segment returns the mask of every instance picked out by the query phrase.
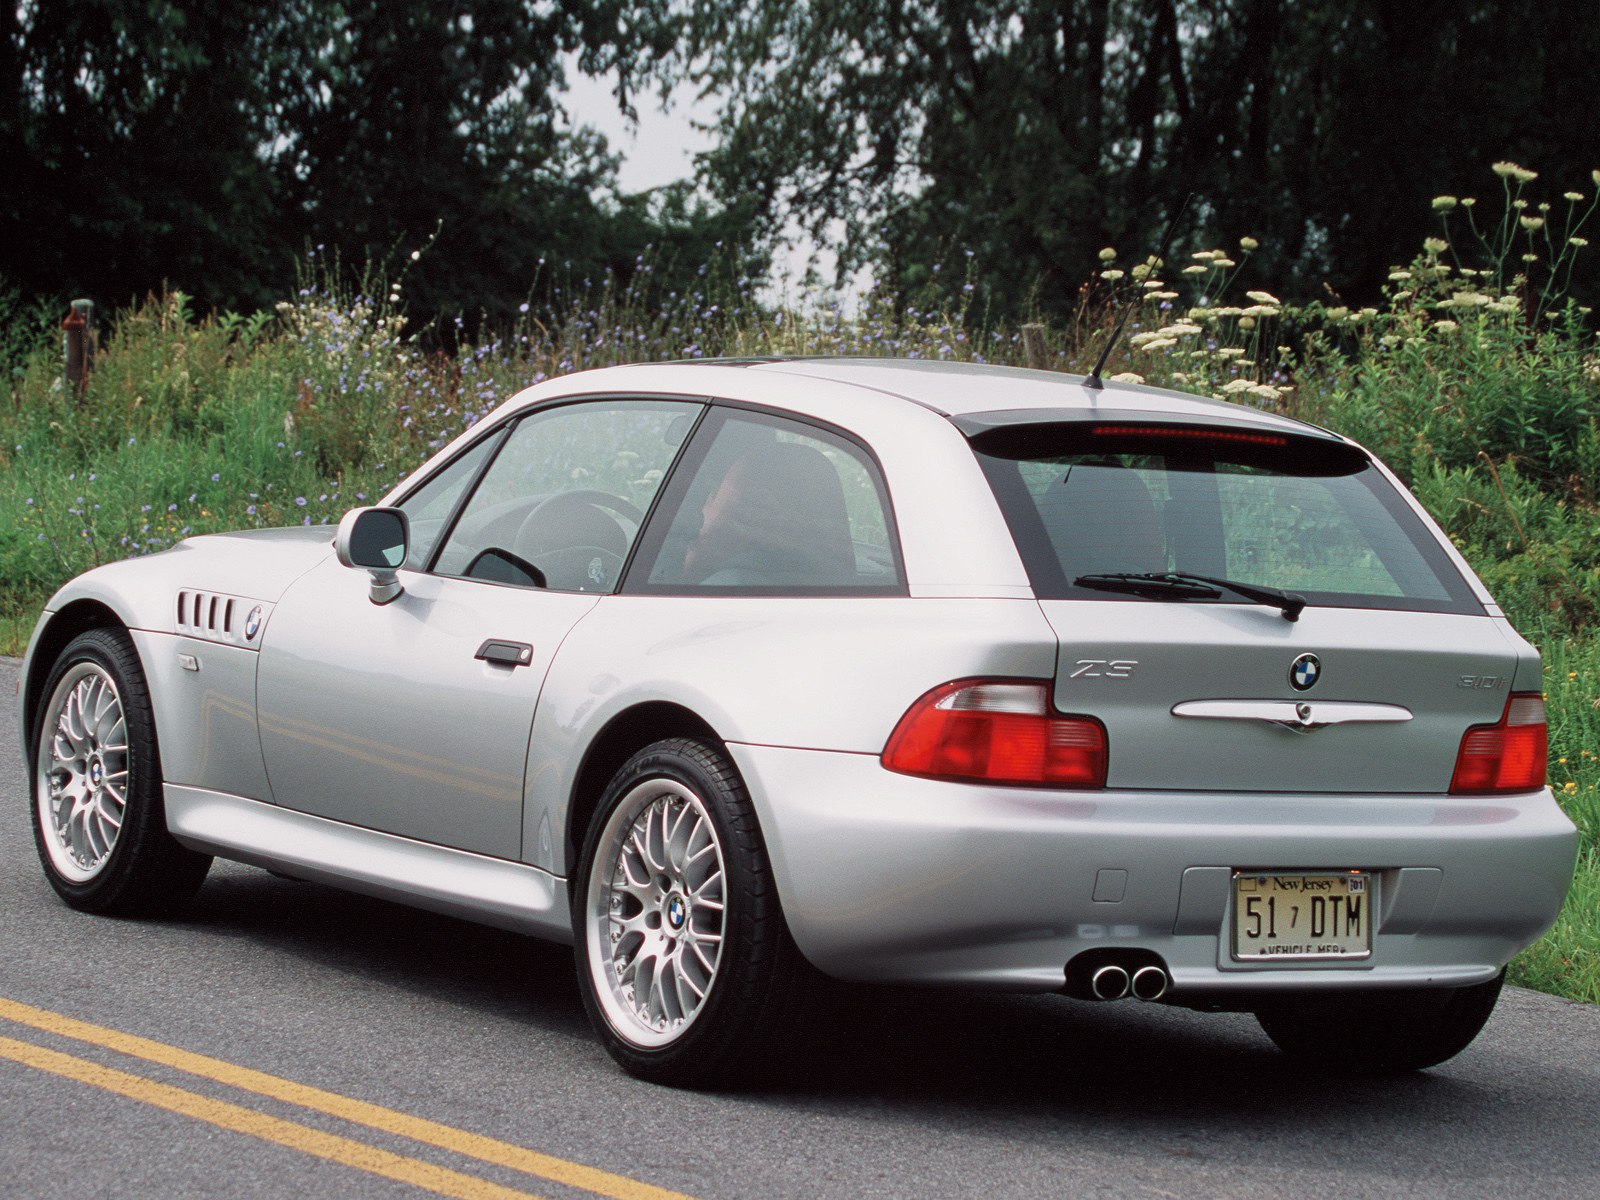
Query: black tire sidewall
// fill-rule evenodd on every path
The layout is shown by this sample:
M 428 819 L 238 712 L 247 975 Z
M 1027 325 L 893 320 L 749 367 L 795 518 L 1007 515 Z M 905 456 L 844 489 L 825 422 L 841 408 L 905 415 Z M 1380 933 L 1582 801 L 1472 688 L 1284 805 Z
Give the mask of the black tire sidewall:
M 61 653 L 48 674 L 30 737 L 30 770 L 27 795 L 36 849 L 50 885 L 68 905 L 86 912 L 131 915 L 159 910 L 192 894 L 210 859 L 181 848 L 166 830 L 163 796 L 163 781 L 153 710 L 143 669 L 132 641 L 122 630 L 94 629 L 77 636 Z M 47 756 L 51 702 L 63 677 L 80 663 L 91 663 L 106 672 L 115 684 L 123 710 L 128 748 L 128 782 L 122 827 L 104 867 L 89 880 L 69 880 L 57 870 L 47 850 L 39 797 L 39 771 Z
M 571 901 L 576 963 L 584 1005 L 592 1024 L 612 1056 L 634 1076 L 687 1087 L 723 1080 L 753 1046 L 764 993 L 787 931 L 775 938 L 771 924 L 782 924 L 770 867 L 747 792 L 720 747 L 698 739 L 672 739 L 650 745 L 630 759 L 609 784 L 590 822 L 573 880 Z M 616 808 L 636 786 L 652 779 L 669 779 L 689 789 L 702 801 L 722 848 L 725 873 L 723 946 L 716 976 L 700 1013 L 677 1040 L 658 1048 L 641 1047 L 614 1030 L 598 1001 L 589 950 L 587 920 L 591 879 L 603 831 Z
M 1315 998 L 1284 1002 L 1257 1010 L 1258 1023 L 1279 1048 L 1296 1061 L 1328 1073 L 1377 1075 L 1406 1073 L 1431 1067 L 1453 1058 L 1473 1042 L 1492 1014 L 1507 974 L 1503 967 L 1499 975 L 1481 984 L 1451 989 L 1420 989 L 1338 1001 Z

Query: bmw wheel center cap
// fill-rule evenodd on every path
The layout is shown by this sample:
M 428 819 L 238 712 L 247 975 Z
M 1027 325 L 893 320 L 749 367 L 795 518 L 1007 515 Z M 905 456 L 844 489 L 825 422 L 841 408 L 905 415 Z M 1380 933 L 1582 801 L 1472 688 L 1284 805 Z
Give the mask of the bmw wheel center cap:
M 1320 661 L 1315 654 L 1305 653 L 1294 659 L 1289 672 L 1289 682 L 1296 691 L 1305 691 L 1314 686 L 1320 677 L 1321 669 Z

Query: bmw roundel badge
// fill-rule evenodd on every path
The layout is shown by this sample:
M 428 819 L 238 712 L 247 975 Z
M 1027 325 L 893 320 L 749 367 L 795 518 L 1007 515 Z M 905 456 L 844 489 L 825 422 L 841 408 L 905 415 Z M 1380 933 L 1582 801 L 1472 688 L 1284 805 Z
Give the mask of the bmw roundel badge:
M 1314 686 L 1320 677 L 1321 667 L 1319 659 L 1313 654 L 1305 653 L 1294 659 L 1289 671 L 1289 682 L 1296 691 L 1305 691 Z
M 253 640 L 258 632 L 261 624 L 262 608 L 258 604 L 248 614 L 245 624 L 245 636 L 247 640 Z

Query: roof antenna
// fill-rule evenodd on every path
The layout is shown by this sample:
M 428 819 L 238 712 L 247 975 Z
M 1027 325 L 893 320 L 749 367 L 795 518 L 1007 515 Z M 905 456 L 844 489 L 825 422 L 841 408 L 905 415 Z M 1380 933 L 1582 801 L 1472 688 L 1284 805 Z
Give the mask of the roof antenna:
M 1104 389 L 1100 373 L 1118 340 L 1125 322 L 1133 306 L 1131 302 L 1125 305 L 1111 336 L 1101 353 L 1091 373 L 1083 381 L 1081 386 L 1093 390 Z M 1192 197 L 1192 192 L 1185 196 L 1184 200 L 1170 221 L 1155 259 L 1152 271 L 1160 266 L 1167 252 L 1178 221 L 1186 211 Z

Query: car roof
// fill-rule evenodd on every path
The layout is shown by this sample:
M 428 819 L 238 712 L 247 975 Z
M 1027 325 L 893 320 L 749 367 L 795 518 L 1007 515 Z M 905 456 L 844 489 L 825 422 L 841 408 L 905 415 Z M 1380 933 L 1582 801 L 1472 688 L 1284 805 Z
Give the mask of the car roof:
M 637 384 L 643 374 L 659 375 L 660 385 L 690 372 L 737 369 L 760 375 L 798 376 L 864 389 L 906 400 L 948 417 L 969 434 L 991 427 L 1028 422 L 1163 417 L 1207 423 L 1241 424 L 1307 435 L 1338 438 L 1315 426 L 1242 404 L 1138 384 L 1108 381 L 1100 388 L 1084 387 L 1084 376 L 1027 368 L 956 361 L 824 356 L 708 359 L 626 365 L 565 378 L 574 383 L 585 375 L 592 384 L 618 383 L 625 374 Z

